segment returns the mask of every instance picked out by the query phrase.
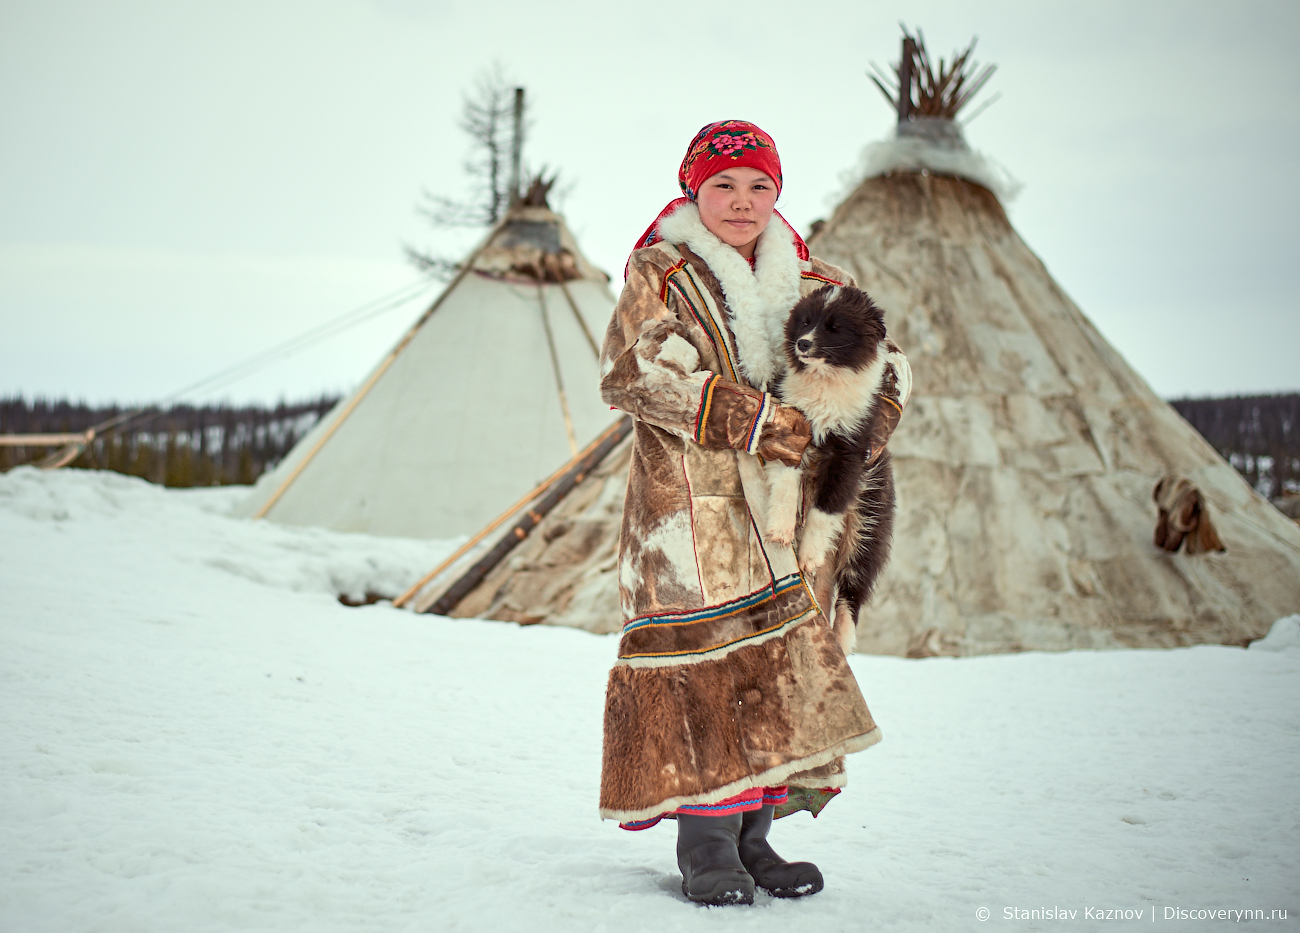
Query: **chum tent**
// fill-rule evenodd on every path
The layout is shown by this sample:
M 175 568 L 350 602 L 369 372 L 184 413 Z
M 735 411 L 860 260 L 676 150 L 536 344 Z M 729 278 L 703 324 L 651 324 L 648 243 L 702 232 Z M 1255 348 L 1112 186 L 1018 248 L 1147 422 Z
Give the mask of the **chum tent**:
M 239 513 L 289 523 L 384 535 L 443 538 L 472 533 L 571 458 L 617 419 L 598 395 L 598 348 L 614 304 L 607 277 L 584 258 L 562 218 L 547 206 L 541 182 L 500 221 L 461 266 L 456 277 L 360 386 L 319 422 L 275 469 L 261 477 Z
M 867 151 L 864 179 L 808 240 L 814 254 L 845 268 L 885 311 L 889 331 L 908 355 L 915 380 L 911 399 L 891 443 L 898 505 L 891 562 L 858 624 L 858 651 L 912 656 L 965 655 L 1036 649 L 1164 647 L 1202 643 L 1242 644 L 1264 636 L 1274 620 L 1300 610 L 1300 529 L 1265 500 L 1132 369 L 1079 310 L 1013 229 L 998 196 L 1013 186 L 1003 169 L 969 149 L 953 116 L 987 77 L 963 54 L 936 74 L 917 36 L 907 38 L 890 97 L 900 116 L 895 137 Z M 452 610 L 455 614 L 617 631 L 620 624 L 615 554 L 629 451 L 626 442 Z M 1169 553 L 1152 544 L 1158 515 L 1152 489 L 1170 472 L 1187 476 L 1207 502 L 1226 551 L 1197 554 Z

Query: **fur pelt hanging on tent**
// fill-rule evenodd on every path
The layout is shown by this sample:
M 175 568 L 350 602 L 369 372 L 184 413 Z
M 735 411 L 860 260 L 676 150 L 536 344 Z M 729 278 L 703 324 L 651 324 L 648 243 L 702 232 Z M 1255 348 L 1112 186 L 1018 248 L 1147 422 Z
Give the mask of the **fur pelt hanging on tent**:
M 1177 552 L 1181 546 L 1186 554 L 1197 554 L 1226 550 L 1213 525 L 1208 504 L 1196 486 L 1186 477 L 1171 473 L 1161 477 L 1152 494 L 1159 512 L 1154 538 L 1155 546 L 1170 552 Z

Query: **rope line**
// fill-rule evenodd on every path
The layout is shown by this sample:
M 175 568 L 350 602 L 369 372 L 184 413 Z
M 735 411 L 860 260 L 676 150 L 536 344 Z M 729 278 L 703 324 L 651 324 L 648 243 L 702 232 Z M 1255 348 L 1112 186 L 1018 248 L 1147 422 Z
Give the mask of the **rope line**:
M 425 324 L 470 273 L 478 259 L 513 215 L 509 213 L 497 222 L 467 259 L 461 265 L 456 275 L 427 309 L 409 329 L 371 375 L 365 384 L 353 395 L 316 443 L 293 468 L 288 476 L 253 516 L 258 519 L 264 518 L 350 415 L 380 378 L 413 340 Z
M 129 426 L 139 426 L 164 414 L 162 407 L 201 389 L 210 391 L 230 385 L 272 363 L 277 362 L 382 314 L 409 303 L 428 288 L 429 279 L 423 278 L 351 310 L 174 392 L 152 405 L 124 412 L 93 427 L 95 437 L 107 438 L 124 430 Z

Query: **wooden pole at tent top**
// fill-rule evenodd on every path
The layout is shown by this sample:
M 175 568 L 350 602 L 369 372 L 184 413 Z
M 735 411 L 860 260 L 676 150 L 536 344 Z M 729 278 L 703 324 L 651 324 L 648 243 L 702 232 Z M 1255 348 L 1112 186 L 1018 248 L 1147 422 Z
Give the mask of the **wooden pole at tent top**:
M 511 153 L 511 171 L 509 201 L 511 207 L 521 200 L 522 146 L 524 99 L 525 88 L 516 86 L 514 98 L 513 123 L 513 133 Z
M 898 123 L 902 124 L 911 119 L 911 100 L 913 77 L 913 66 L 916 53 L 916 45 L 911 37 L 905 35 L 902 41 L 902 50 L 898 73 L 899 83 L 897 106 L 898 118 Z

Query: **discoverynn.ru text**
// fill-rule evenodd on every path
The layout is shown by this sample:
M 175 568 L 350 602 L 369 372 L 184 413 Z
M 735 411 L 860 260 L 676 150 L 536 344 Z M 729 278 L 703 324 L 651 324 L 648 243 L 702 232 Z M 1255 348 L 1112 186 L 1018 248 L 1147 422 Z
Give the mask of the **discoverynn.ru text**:
M 1216 909 L 1167 907 L 1161 908 L 1153 907 L 1135 909 L 1087 907 L 1081 910 L 1058 907 L 1032 908 L 1007 907 L 1003 909 L 1003 919 L 1020 920 L 1074 920 L 1078 919 L 1107 920 L 1138 920 L 1148 917 L 1153 921 L 1159 918 L 1165 920 L 1230 920 L 1236 922 L 1255 920 L 1288 920 L 1288 909 Z

